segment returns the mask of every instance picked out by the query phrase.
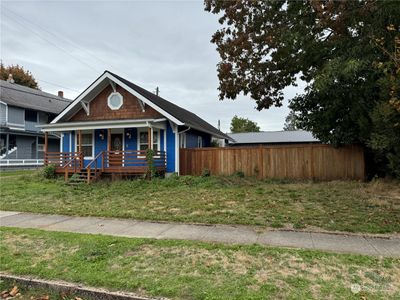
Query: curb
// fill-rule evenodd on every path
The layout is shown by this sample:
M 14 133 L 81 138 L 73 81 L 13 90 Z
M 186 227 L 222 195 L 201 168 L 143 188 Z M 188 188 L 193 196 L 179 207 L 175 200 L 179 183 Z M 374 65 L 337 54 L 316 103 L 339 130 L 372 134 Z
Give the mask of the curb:
M 0 280 L 10 281 L 14 282 L 18 285 L 27 288 L 39 288 L 61 293 L 75 293 L 82 297 L 89 297 L 90 299 L 107 300 L 169 300 L 166 298 L 148 298 L 139 296 L 132 293 L 122 292 L 112 292 L 104 289 L 88 287 L 81 285 L 60 281 L 45 280 L 29 277 L 19 276 L 2 273 L 0 273 Z

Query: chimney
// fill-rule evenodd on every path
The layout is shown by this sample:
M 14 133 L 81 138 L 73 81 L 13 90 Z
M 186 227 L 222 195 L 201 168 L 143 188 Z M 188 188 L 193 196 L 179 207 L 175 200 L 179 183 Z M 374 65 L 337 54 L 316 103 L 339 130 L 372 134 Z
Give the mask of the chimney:
M 59 97 L 63 98 L 64 94 L 63 95 L 63 91 L 58 91 L 58 97 Z
M 8 77 L 7 82 L 12 83 L 14 83 L 15 82 L 13 78 L 13 75 L 10 73 Z

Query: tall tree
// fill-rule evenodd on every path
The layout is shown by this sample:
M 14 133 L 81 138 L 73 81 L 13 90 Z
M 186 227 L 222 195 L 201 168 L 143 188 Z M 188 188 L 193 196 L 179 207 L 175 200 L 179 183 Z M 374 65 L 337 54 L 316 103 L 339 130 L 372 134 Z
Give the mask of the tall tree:
M 258 126 L 256 122 L 252 121 L 247 118 L 242 118 L 235 115 L 232 119 L 230 129 L 232 133 L 251 132 L 258 132 L 260 131 L 260 127 Z
M 0 79 L 5 80 L 9 79 L 9 74 L 12 74 L 14 82 L 17 84 L 25 86 L 36 89 L 39 89 L 38 83 L 30 71 L 26 70 L 21 66 L 17 65 L 13 65 L 5 66 L 2 62 L 0 65 Z
M 400 24 L 400 3 L 396 1 L 363 0 L 353 1 L 314 0 L 260 1 L 245 0 L 239 1 L 205 0 L 205 9 L 221 16 L 219 20 L 222 26 L 213 36 L 212 42 L 216 44 L 221 60 L 218 66 L 220 99 L 228 98 L 235 99 L 240 93 L 249 94 L 256 102 L 258 110 L 282 105 L 284 87 L 295 85 L 299 79 L 307 83 L 304 93 L 291 99 L 290 108 L 296 112 L 298 124 L 301 128 L 312 131 L 321 141 L 337 146 L 345 144 L 361 143 L 371 148 L 377 161 L 381 159 L 382 165 L 386 166 L 386 172 L 393 174 L 397 172 L 393 167 L 400 154 L 394 147 L 399 126 L 398 119 L 400 111 L 396 108 L 399 100 Z M 377 139 L 388 138 L 384 151 L 377 148 Z
M 291 110 L 285 119 L 285 121 L 283 129 L 286 131 L 294 130 L 298 130 L 299 128 L 298 124 L 297 119 L 296 113 L 292 110 Z

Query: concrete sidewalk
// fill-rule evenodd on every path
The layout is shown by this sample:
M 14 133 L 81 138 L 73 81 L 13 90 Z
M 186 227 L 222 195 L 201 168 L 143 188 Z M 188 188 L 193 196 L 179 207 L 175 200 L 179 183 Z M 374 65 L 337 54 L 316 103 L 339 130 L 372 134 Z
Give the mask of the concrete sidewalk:
M 323 250 L 333 252 L 353 253 L 389 257 L 400 257 L 400 237 L 382 238 L 363 236 L 339 234 L 281 231 L 256 230 L 256 228 L 247 226 L 217 225 L 197 225 L 170 223 L 161 223 L 142 221 L 88 217 L 79 217 L 56 215 L 47 215 L 4 211 L 0 211 L 0 226 L 27 228 L 33 228 L 51 231 L 59 231 L 81 233 L 100 234 L 135 238 L 140 237 L 162 239 L 174 239 L 243 244 L 255 244 Z

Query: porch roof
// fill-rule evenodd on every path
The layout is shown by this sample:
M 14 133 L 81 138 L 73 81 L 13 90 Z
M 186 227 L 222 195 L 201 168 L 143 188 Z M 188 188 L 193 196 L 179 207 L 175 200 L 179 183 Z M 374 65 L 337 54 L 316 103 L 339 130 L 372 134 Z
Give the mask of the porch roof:
M 165 125 L 166 118 L 161 118 L 159 119 L 137 119 L 115 120 L 86 121 L 84 122 L 67 122 L 50 124 L 42 125 L 38 125 L 38 127 L 41 127 L 43 132 L 58 132 L 76 130 L 101 129 L 123 128 L 146 127 L 151 127 L 163 129 L 166 129 L 166 123 Z

